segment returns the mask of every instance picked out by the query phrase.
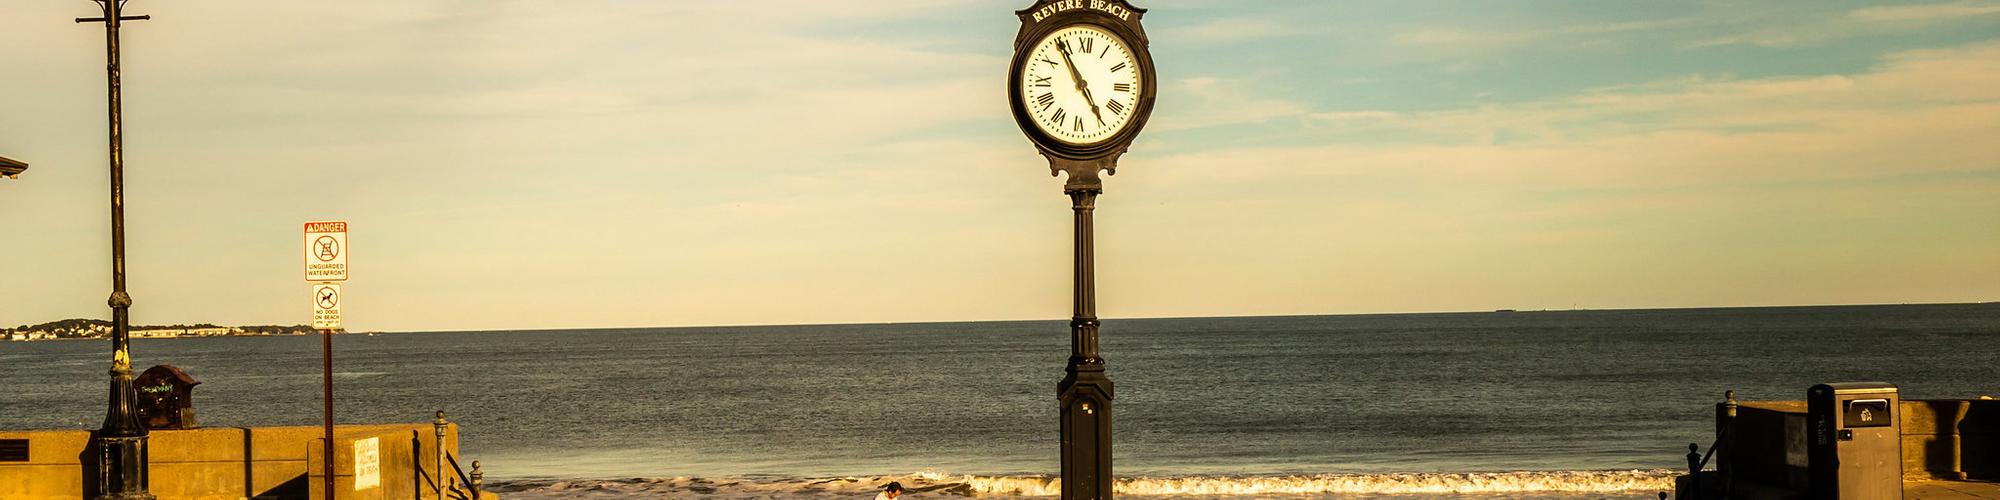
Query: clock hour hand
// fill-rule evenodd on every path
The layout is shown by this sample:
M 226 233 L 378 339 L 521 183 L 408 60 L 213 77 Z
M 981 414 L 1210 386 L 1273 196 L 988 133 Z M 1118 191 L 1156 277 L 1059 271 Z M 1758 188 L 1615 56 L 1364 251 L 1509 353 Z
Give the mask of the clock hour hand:
M 1090 108 L 1100 125 L 1104 124 L 1099 107 L 1094 101 L 1089 90 L 1087 82 L 1081 76 L 1074 64 L 1068 46 L 1064 40 L 1058 39 L 1056 44 L 1073 79 L 1076 88 L 1085 99 Z
M 1100 126 L 1104 125 L 1099 106 L 1095 104 L 1090 92 L 1087 87 L 1080 86 L 1079 89 L 1089 105 L 1092 112 L 1100 125 Z

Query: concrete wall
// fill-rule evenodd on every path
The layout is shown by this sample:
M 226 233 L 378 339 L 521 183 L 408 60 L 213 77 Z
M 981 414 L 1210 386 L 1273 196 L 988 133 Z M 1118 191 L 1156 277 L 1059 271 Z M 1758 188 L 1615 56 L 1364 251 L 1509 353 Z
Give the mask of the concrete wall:
M 0 431 L 0 440 L 13 439 L 27 439 L 29 443 L 29 458 L 27 462 L 0 462 L 0 498 L 37 500 L 46 499 L 75 499 L 84 496 L 85 467 L 81 464 L 90 434 L 85 431 Z
M 1806 405 L 1804 401 L 1783 401 L 1779 402 L 1747 402 L 1740 405 L 1735 423 L 1736 433 L 1733 443 L 1726 443 L 1720 452 L 1738 481 L 1748 480 L 1769 485 L 1804 490 L 1808 485 L 1808 465 L 1804 441 Z
M 316 426 L 244 428 L 230 427 L 151 431 L 149 439 L 150 491 L 162 500 L 197 500 L 257 498 L 304 498 L 319 491 L 323 428 Z M 428 482 L 435 474 L 434 426 L 430 423 L 340 426 L 336 430 L 336 490 L 339 498 L 370 499 L 435 499 Z M 86 453 L 90 435 L 88 431 L 58 430 L 50 431 L 0 431 L 0 439 L 28 439 L 30 456 L 27 462 L 0 462 L 0 498 L 32 500 L 81 498 L 95 494 L 94 456 Z M 380 444 L 382 487 L 353 491 L 353 441 L 375 436 Z M 443 449 L 457 456 L 457 427 L 448 425 Z
M 1902 430 L 1904 471 L 1907 479 L 1993 480 L 2000 479 L 2000 400 L 1905 400 L 1903 406 Z
M 436 498 L 431 481 L 435 474 L 437 460 L 434 429 L 429 425 L 416 432 L 400 428 L 342 428 L 336 430 L 334 452 L 335 490 L 340 498 L 352 498 L 357 500 L 416 499 Z M 360 490 L 355 489 L 354 443 L 369 438 L 377 439 L 380 463 L 379 486 Z M 307 463 L 309 498 L 323 498 L 324 479 L 322 433 L 322 429 L 311 441 Z M 459 461 L 469 474 L 470 461 L 458 456 L 456 426 L 450 426 L 444 439 L 444 449 Z M 444 464 L 444 485 L 448 487 L 460 483 L 450 461 Z
M 1905 480 L 1964 479 L 2000 480 L 2000 400 L 1903 400 L 1900 406 L 1901 461 Z M 1803 446 L 1806 405 L 1800 401 L 1743 402 L 1737 411 L 1735 449 L 1725 448 L 1721 451 L 1738 481 L 1752 481 L 1768 485 L 1801 489 L 1805 487 Z

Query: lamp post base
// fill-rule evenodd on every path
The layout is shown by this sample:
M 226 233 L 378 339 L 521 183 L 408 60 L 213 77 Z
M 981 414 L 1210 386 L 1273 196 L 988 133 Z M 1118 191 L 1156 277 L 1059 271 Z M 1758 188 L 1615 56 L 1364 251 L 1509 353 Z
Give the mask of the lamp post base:
M 114 436 L 95 436 L 99 458 L 99 468 L 98 500 L 153 500 L 157 497 L 148 492 L 147 463 L 147 436 L 112 437 Z
M 1112 382 L 1105 374 L 1102 359 L 1073 361 L 1064 380 L 1059 385 L 1059 394 L 1061 421 L 1061 488 L 1063 500 L 1108 499 L 1113 497 L 1112 444 Z
M 136 408 L 137 398 L 129 363 L 129 349 L 125 341 L 129 330 L 129 299 L 119 292 L 113 298 L 114 346 L 114 368 L 110 371 L 109 404 L 104 423 L 92 436 L 92 442 L 97 454 L 97 499 L 150 500 L 156 497 L 149 493 L 148 431 L 138 420 Z

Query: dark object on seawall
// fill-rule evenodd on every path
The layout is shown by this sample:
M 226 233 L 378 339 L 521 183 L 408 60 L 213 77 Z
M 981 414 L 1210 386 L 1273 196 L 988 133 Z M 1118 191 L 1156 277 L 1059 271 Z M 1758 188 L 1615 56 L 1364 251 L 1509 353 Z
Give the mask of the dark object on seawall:
M 201 383 L 177 367 L 170 365 L 157 365 L 146 370 L 134 380 L 134 387 L 139 397 L 137 409 L 142 424 L 149 429 L 191 429 L 199 426 L 192 403 L 191 392 L 193 387 Z

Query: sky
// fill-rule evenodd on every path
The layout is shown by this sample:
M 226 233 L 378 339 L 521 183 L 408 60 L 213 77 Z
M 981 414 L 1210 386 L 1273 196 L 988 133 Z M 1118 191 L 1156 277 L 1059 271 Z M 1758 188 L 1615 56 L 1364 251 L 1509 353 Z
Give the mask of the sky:
M 988 0 L 772 1 L 361 1 L 135 0 L 126 12 L 154 16 L 123 29 L 128 271 L 135 323 L 303 324 L 309 319 L 300 223 L 342 219 L 352 224 L 344 316 L 348 329 L 391 331 L 1039 319 L 1070 315 L 1070 201 L 1007 111 L 1006 68 L 1023 3 Z M 2000 301 L 2000 2 L 1219 1 L 1141 1 L 1161 87 L 1154 116 L 1106 185 L 1096 211 L 1099 314 L 1138 317 Z M 96 11 L 85 1 L 0 0 L 0 154 L 32 165 L 0 188 L 0 326 L 109 315 L 110 264 L 102 26 L 72 23 Z

